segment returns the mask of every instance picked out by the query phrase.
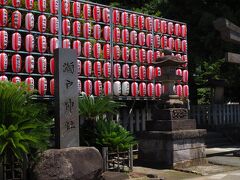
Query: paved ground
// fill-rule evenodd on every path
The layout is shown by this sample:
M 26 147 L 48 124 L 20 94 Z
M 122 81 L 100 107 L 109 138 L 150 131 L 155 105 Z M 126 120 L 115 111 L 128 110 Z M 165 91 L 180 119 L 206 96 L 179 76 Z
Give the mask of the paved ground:
M 195 178 L 190 177 L 192 178 L 188 178 L 186 179 L 197 180 L 240 180 L 240 170 L 236 170 L 238 171 L 234 171 L 223 173 L 221 173 L 214 175 L 207 176 Z

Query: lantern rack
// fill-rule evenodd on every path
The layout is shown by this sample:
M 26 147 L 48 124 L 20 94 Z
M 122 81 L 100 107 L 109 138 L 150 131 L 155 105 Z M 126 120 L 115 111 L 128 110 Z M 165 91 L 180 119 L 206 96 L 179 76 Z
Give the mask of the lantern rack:
M 164 36 L 168 38 L 173 37 L 171 38 L 187 41 L 187 36 L 183 37 L 172 34 L 163 33 L 159 31 L 157 32 L 154 31 L 154 20 L 158 19 L 161 21 L 172 22 L 172 23 L 186 26 L 186 23 L 148 15 L 141 13 L 115 7 L 112 7 L 84 0 L 69 0 L 71 9 L 68 15 L 63 15 L 60 2 L 58 8 L 58 13 L 54 14 L 46 11 L 42 12 L 38 10 L 30 10 L 23 7 L 23 3 L 20 7 L 12 7 L 10 2 L 6 5 L 0 5 L 0 9 L 4 9 L 8 10 L 8 17 L 10 17 L 12 12 L 17 9 L 22 15 L 22 22 L 25 14 L 31 12 L 35 16 L 34 28 L 31 30 L 24 29 L 24 22 L 19 29 L 11 27 L 9 22 L 4 26 L 0 27 L 0 31 L 3 30 L 9 32 L 8 39 L 10 39 L 10 35 L 16 32 L 20 33 L 22 37 L 22 43 L 27 34 L 33 34 L 35 41 L 34 51 L 30 52 L 25 51 L 23 43 L 21 49 L 18 51 L 12 50 L 9 44 L 6 49 L 0 49 L 0 53 L 6 53 L 8 56 L 8 67 L 2 71 L 0 70 L 0 76 L 6 76 L 10 78 L 17 76 L 21 77 L 23 81 L 27 77 L 32 77 L 37 81 L 41 76 L 48 80 L 54 78 L 54 75 L 49 72 L 50 60 L 53 56 L 49 49 L 50 42 L 50 38 L 59 38 L 58 47 L 63 47 L 63 40 L 68 39 L 70 43 L 69 48 L 72 48 L 73 41 L 77 40 L 81 41 L 80 54 L 77 59 L 81 61 L 81 73 L 78 77 L 81 83 L 82 88 L 85 80 L 91 80 L 92 83 L 99 79 L 102 83 L 103 86 L 106 81 L 111 81 L 111 89 L 112 93 L 107 95 L 112 95 L 114 99 L 121 100 L 161 100 L 161 97 L 156 97 L 154 93 L 149 96 L 131 96 L 131 90 L 129 90 L 129 95 L 124 97 L 122 94 L 116 95 L 113 94 L 114 86 L 114 82 L 120 81 L 121 85 L 125 81 L 129 82 L 129 89 L 131 88 L 131 83 L 136 82 L 138 85 L 142 82 L 147 84 L 152 82 L 155 87 L 155 83 L 162 83 L 160 82 L 155 82 L 155 79 L 148 79 L 147 76 L 143 80 L 131 78 L 131 72 L 130 70 L 128 78 L 118 77 L 114 77 L 114 65 L 119 62 L 121 69 L 121 73 L 123 70 L 123 64 L 128 64 L 131 70 L 131 65 L 137 65 L 137 67 L 144 66 L 147 74 L 147 68 L 153 64 L 146 62 L 139 63 L 139 57 L 135 61 L 131 61 L 130 48 L 136 48 L 138 53 L 139 49 L 144 49 L 146 52 L 146 57 L 148 49 L 152 51 L 151 57 L 154 62 L 154 52 L 158 51 L 162 53 L 165 47 L 160 46 L 157 49 L 154 45 L 154 36 L 158 34 L 160 38 Z M 111 73 L 110 77 L 105 77 L 102 75 L 99 77 L 95 77 L 93 72 L 86 76 L 84 74 L 84 63 L 87 59 L 92 63 L 99 61 L 103 67 L 104 62 L 111 62 Z M 134 30 L 138 33 L 143 32 L 147 37 L 147 34 L 151 34 L 152 38 L 151 46 L 143 45 L 142 46 L 138 44 L 138 38 L 136 44 L 131 44 L 130 41 L 124 43 L 121 36 L 124 28 L 129 32 L 129 40 L 130 38 L 130 32 Z M 135 27 L 130 27 L 129 22 L 129 14 L 135 14 L 137 19 L 140 15 L 144 17 L 144 25 L 146 18 L 151 18 L 151 27 L 149 31 L 145 27 L 141 29 L 137 26 L 138 22 Z M 91 54 L 89 58 L 84 56 L 84 42 L 90 42 L 92 46 L 96 43 L 100 43 L 101 49 L 100 57 L 96 58 Z M 105 26 L 110 26 L 109 42 L 101 35 L 100 39 L 94 39 L 92 27 L 98 23 L 100 26 L 102 32 Z M 21 63 L 22 70 L 19 72 L 13 72 L 9 67 L 11 64 L 11 56 L 14 54 L 19 54 L 22 58 L 22 65 Z M 28 55 L 33 55 L 35 59 L 35 70 L 31 73 L 24 72 L 23 64 L 25 61 L 23 58 Z M 38 73 L 36 69 L 38 63 L 36 60 L 41 56 L 45 56 L 47 61 L 46 64 L 47 68 L 45 73 L 42 74 Z M 45 15 L 47 19 L 46 28 L 46 32 L 39 32 L 36 23 L 37 17 L 41 15 Z M 38 52 L 37 40 L 39 35 L 47 37 L 47 47 L 45 52 Z M 54 34 L 50 32 L 49 27 L 50 18 L 57 17 L 59 21 L 58 24 L 58 33 Z M 81 36 L 74 36 L 72 32 L 73 21 L 79 21 L 81 25 Z M 72 6 L 74 2 L 79 2 L 81 5 L 81 13 L 79 17 L 73 17 Z M 101 11 L 101 21 L 95 21 L 93 17 L 93 7 L 99 6 Z M 91 27 L 91 32 L 90 37 L 86 38 L 83 33 L 83 23 L 90 23 Z M 84 4 L 89 4 L 91 8 L 91 16 L 85 20 L 83 13 L 83 8 Z M 70 20 L 70 31 L 64 35 L 62 27 L 64 18 Z M 51 95 L 47 84 L 47 88 L 43 96 L 37 95 L 33 97 L 43 99 L 51 99 L 55 96 Z M 127 47 L 129 50 L 129 60 L 123 61 L 121 55 L 121 51 L 123 47 Z M 113 36 L 113 31 L 117 26 L 120 30 L 120 41 L 115 43 Z M 103 56 L 103 47 L 105 44 L 109 44 L 109 59 L 105 59 Z M 114 53 L 113 49 L 116 45 L 120 47 L 120 58 L 117 60 L 114 59 Z M 109 10 L 109 21 L 104 22 L 102 16 L 104 7 Z M 122 25 L 121 21 L 121 17 L 124 12 L 128 13 L 128 22 L 126 26 Z M 117 10 L 119 14 L 119 23 L 113 23 L 113 11 Z M 187 55 L 187 49 L 185 52 L 181 51 L 177 51 L 173 49 L 172 51 L 174 55 L 179 54 L 180 56 Z M 47 3 L 47 7 L 50 7 L 50 0 Z M 38 82 L 34 82 L 36 88 Z M 182 67 L 183 69 L 187 69 L 187 67 Z M 187 84 L 181 82 L 178 84 Z M 82 91 L 85 88 L 83 88 L 78 91 Z M 94 95 L 94 92 L 89 93 Z

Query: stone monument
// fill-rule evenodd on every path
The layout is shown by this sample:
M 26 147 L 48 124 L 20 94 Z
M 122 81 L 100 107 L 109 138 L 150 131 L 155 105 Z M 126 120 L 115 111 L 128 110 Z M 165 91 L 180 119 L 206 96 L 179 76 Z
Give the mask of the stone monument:
M 206 160 L 204 140 L 204 135 L 206 134 L 206 130 L 202 129 L 196 129 L 196 123 L 194 119 L 188 119 L 188 109 L 184 108 L 184 102 L 176 94 L 173 89 L 175 84 L 181 78 L 176 75 L 176 70 L 180 65 L 184 63 L 182 60 L 174 56 L 170 55 L 171 53 L 166 51 L 167 55 L 160 58 L 154 63 L 156 67 L 161 67 L 164 75 L 155 81 L 161 81 L 163 85 L 167 90 L 162 97 L 164 104 L 158 104 L 158 102 L 152 110 L 152 120 L 146 122 L 146 131 L 139 134 L 139 158 L 141 162 L 159 167 L 169 167 L 171 168 L 186 167 L 190 165 L 195 165 L 204 164 Z

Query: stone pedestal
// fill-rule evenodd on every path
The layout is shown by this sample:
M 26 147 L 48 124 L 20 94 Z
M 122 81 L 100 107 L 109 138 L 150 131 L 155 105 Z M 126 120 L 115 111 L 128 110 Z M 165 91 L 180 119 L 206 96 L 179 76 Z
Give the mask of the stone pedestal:
M 159 167 L 168 167 L 173 168 L 186 167 L 192 165 L 198 165 L 206 163 L 205 147 L 204 140 L 204 135 L 206 134 L 206 130 L 202 129 L 196 129 L 196 122 L 192 119 L 188 119 L 188 113 L 187 109 L 181 108 L 168 108 L 170 109 L 158 110 L 153 110 L 153 121 L 147 121 L 146 127 L 146 131 L 139 134 L 139 158 L 142 162 Z

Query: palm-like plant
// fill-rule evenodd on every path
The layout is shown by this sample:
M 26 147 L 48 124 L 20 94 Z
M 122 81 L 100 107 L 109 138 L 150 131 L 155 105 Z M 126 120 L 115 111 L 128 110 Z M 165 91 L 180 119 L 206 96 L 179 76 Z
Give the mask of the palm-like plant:
M 0 86 L 0 157 L 2 158 L 8 155 L 14 155 L 17 159 L 22 160 L 26 157 L 26 155 L 33 151 L 36 152 L 39 150 L 44 150 L 48 145 L 49 138 L 50 134 L 50 130 L 51 122 L 47 116 L 46 110 L 43 106 L 33 102 L 30 100 L 31 92 L 27 91 L 27 88 L 22 85 L 9 83 L 4 82 L 3 84 L 1 81 Z

